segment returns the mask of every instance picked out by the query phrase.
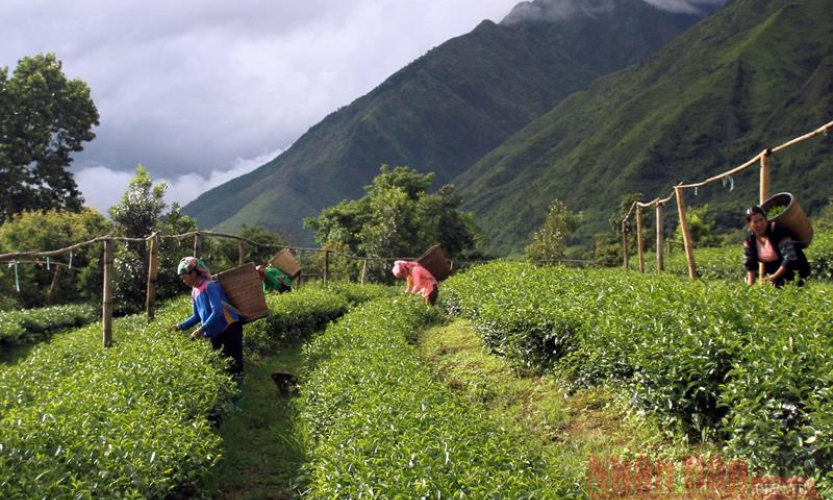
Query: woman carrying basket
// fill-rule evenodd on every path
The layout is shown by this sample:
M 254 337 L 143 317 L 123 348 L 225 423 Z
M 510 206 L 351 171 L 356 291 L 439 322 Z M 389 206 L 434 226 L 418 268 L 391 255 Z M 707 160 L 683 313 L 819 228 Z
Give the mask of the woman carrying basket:
M 417 294 L 421 295 L 424 301 L 431 305 L 435 305 L 438 295 L 438 282 L 428 270 L 417 262 L 400 261 L 395 261 L 392 271 L 393 275 L 398 279 L 406 279 L 408 286 L 405 293 Z
M 210 339 L 214 350 L 221 349 L 223 355 L 231 359 L 232 363 L 228 370 L 232 375 L 240 375 L 243 371 L 242 336 L 242 323 L 237 313 L 228 307 L 229 301 L 220 284 L 212 280 L 207 266 L 200 260 L 194 257 L 185 257 L 179 263 L 177 272 L 182 282 L 191 287 L 193 314 L 181 323 L 171 326 L 177 330 L 186 330 L 200 323 L 200 327 L 192 332 L 190 338 L 194 340 L 205 338 Z
M 803 279 L 810 275 L 810 267 L 805 255 L 786 230 L 772 227 L 767 219 L 765 211 L 759 206 L 754 206 L 747 209 L 746 214 L 746 222 L 751 234 L 743 241 L 744 265 L 747 272 L 747 284 L 754 285 L 758 272 L 759 263 L 763 263 L 765 275 L 763 281 L 772 283 L 777 287 L 783 286 L 786 282 L 794 279 L 797 272 L 799 278 L 797 284 L 803 284 Z

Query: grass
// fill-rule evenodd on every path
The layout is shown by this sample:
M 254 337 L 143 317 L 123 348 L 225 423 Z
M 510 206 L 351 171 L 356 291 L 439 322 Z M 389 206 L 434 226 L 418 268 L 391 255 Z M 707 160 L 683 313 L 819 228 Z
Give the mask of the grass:
M 275 371 L 297 374 L 302 362 L 301 343 L 298 342 L 275 351 L 262 354 L 245 366 L 245 381 L 239 410 L 230 415 L 222 422 L 219 431 L 224 443 L 223 459 L 205 485 L 218 498 L 234 500 L 276 500 L 297 498 L 301 472 L 300 468 L 304 458 L 304 448 L 291 397 L 280 394 L 270 375 Z
M 519 433 L 544 458 L 555 473 L 569 479 L 577 495 L 585 493 L 587 468 L 591 456 L 619 456 L 625 458 L 645 456 L 651 459 L 676 460 L 691 455 L 709 456 L 714 450 L 693 447 L 680 438 L 664 433 L 649 416 L 636 412 L 621 395 L 608 388 L 596 388 L 570 393 L 566 385 L 551 375 L 539 376 L 519 371 L 502 358 L 489 353 L 467 320 L 457 319 L 449 324 L 430 329 L 421 338 L 418 347 L 420 353 L 444 381 L 472 405 L 478 405 L 507 428 Z

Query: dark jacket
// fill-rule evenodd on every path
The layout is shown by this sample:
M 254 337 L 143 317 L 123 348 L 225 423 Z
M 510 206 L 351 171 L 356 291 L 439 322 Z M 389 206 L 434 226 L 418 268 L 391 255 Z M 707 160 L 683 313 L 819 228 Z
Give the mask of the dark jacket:
M 769 225 L 766 232 L 766 236 L 773 245 L 780 260 L 779 265 L 790 271 L 798 273 L 803 279 L 810 275 L 810 266 L 802 250 L 796 245 L 788 231 L 782 228 Z M 744 265 L 747 271 L 757 271 L 759 262 L 757 252 L 756 236 L 751 234 L 743 241 Z

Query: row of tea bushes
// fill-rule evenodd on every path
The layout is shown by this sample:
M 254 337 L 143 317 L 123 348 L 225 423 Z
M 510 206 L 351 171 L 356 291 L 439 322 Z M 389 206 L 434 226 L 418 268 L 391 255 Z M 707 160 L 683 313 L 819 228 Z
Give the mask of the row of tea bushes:
M 428 308 L 412 296 L 368 302 L 332 325 L 309 345 L 307 372 L 302 378 L 302 392 L 299 405 L 302 424 L 309 437 L 308 498 L 562 498 L 560 480 L 549 476 L 542 464 L 508 433 L 465 404 L 423 364 L 411 343 L 426 324 L 436 320 L 437 309 Z
M 86 304 L 72 304 L 27 310 L 0 311 L 0 345 L 13 345 L 40 340 L 46 336 L 61 330 L 85 325 L 100 319 L 100 308 Z
M 51 343 L 39 345 L 20 363 L 0 370 L 0 497 L 9 499 L 38 498 L 164 498 L 194 486 L 218 458 L 220 442 L 206 415 L 228 401 L 235 387 L 223 372 L 223 361 L 204 343 L 191 342 L 165 327 L 184 317 L 190 308 L 183 301 L 182 306 L 166 310 L 152 326 L 142 316 L 114 320 L 115 344 L 107 350 L 102 348 L 100 323 L 54 337 Z
M 331 283 L 326 286 L 315 284 L 306 285 L 295 291 L 282 294 L 268 294 L 267 303 L 271 314 L 264 320 L 255 322 L 246 326 L 245 339 L 247 350 L 252 353 L 269 346 L 279 346 L 305 339 L 314 332 L 322 330 L 330 322 L 344 315 L 351 307 L 376 298 L 390 295 L 395 292 L 393 288 L 381 285 L 364 285 L 345 283 Z
M 833 371 L 833 290 L 830 285 L 815 283 L 803 288 L 747 287 L 744 283 L 700 280 L 694 282 L 672 276 L 643 275 L 619 270 L 584 271 L 553 267 L 539 268 L 523 264 L 496 263 L 473 269 L 445 282 L 442 301 L 450 311 L 470 318 L 487 345 L 526 366 L 541 369 L 554 368 L 570 376 L 576 385 L 612 384 L 629 389 L 635 402 L 694 437 L 710 435 L 724 442 L 728 451 L 772 472 L 814 474 L 833 468 L 833 406 L 831 378 Z
M 0 367 L 0 499 L 147 498 L 191 497 L 196 494 L 202 478 L 218 460 L 221 442 L 208 417 L 229 408 L 236 387 L 224 372 L 225 362 L 206 342 L 190 342 L 186 332 L 169 331 L 169 325 L 179 322 L 192 312 L 188 299 L 164 305 L 150 326 L 142 315 L 114 320 L 114 346 L 102 349 L 100 323 L 58 335 L 49 343 L 36 346 L 26 358 L 14 366 Z M 273 314 L 269 321 L 260 321 L 244 326 L 244 335 L 254 347 L 293 335 L 306 335 L 346 312 L 350 305 L 390 292 L 384 287 L 345 286 L 333 287 L 333 293 L 311 287 L 267 299 Z

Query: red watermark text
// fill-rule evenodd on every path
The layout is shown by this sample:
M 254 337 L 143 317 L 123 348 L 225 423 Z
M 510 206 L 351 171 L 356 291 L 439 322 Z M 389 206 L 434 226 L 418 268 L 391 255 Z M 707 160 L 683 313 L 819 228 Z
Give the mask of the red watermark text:
M 606 457 L 592 456 L 588 471 L 588 498 L 595 500 L 661 499 L 665 500 L 678 499 L 699 500 L 704 499 L 773 500 L 815 499 L 821 498 L 812 479 L 794 476 L 790 477 L 758 476 L 749 474 L 747 464 L 742 461 L 724 462 L 716 459 L 709 460 L 693 457 L 680 462 L 662 461 L 650 461 L 646 458 L 631 460 L 622 460 L 616 457 Z

